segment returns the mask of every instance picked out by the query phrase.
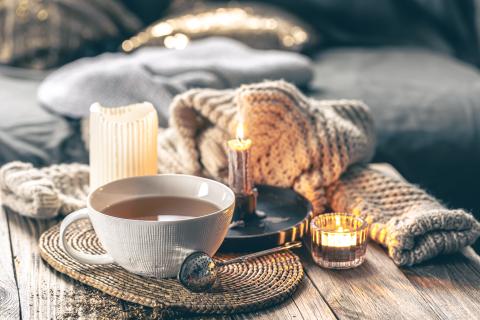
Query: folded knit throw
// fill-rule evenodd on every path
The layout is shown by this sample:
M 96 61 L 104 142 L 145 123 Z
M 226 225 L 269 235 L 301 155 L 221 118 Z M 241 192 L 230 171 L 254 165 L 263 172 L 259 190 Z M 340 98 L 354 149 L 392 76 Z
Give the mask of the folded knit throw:
M 387 247 L 391 258 L 399 265 L 412 265 L 442 253 L 453 252 L 473 243 L 480 234 L 480 225 L 472 215 L 462 210 L 448 210 L 427 193 L 412 185 L 369 168 L 365 164 L 371 159 L 374 149 L 374 132 L 372 118 L 366 105 L 359 101 L 345 100 L 320 101 L 304 97 L 293 85 L 280 81 L 241 86 L 238 90 L 191 90 L 176 97 L 171 106 L 170 128 L 159 134 L 159 168 L 161 172 L 177 172 L 208 176 L 225 181 L 227 174 L 226 140 L 234 136 L 238 114 L 242 117 L 247 135 L 253 141 L 252 152 L 252 169 L 255 182 L 285 187 L 291 187 L 311 201 L 316 215 L 324 212 L 327 207 L 340 212 L 352 212 L 363 217 L 371 224 L 370 235 L 372 239 Z
M 403 181 L 385 175 L 366 166 L 374 151 L 373 124 L 368 109 L 362 102 L 349 100 L 321 101 L 305 98 L 293 85 L 278 81 L 243 86 L 236 90 L 192 90 L 176 97 L 171 106 L 170 128 L 159 133 L 159 171 L 203 175 L 225 181 L 227 174 L 227 162 L 225 141 L 233 136 L 237 122 L 237 113 L 242 116 L 248 137 L 253 140 L 252 153 L 253 174 L 255 182 L 293 188 L 311 201 L 317 215 L 329 208 L 341 212 L 351 212 L 362 216 L 371 224 L 370 237 L 385 246 L 394 262 L 399 265 L 411 265 L 421 262 L 439 254 L 453 252 L 473 243 L 480 234 L 480 224 L 468 213 L 461 210 L 448 210 L 432 197 L 418 188 Z M 13 162 L 0 169 L 0 183 L 3 203 L 22 213 L 45 216 L 45 212 L 66 214 L 79 203 L 72 203 L 72 196 L 83 203 L 86 193 L 87 180 L 74 178 L 72 172 L 78 170 L 80 176 L 84 176 L 86 168 L 73 164 L 41 169 L 34 169 L 27 165 Z M 63 170 L 67 175 L 68 183 L 60 182 L 56 174 Z M 43 197 L 51 198 L 57 207 L 44 207 Z M 83 186 L 77 186 L 77 182 L 84 182 Z M 78 191 L 73 195 L 72 188 Z
M 36 218 L 52 218 L 60 214 L 65 215 L 81 208 L 85 207 L 85 201 L 88 195 L 89 179 L 89 170 L 88 166 L 80 164 L 70 164 L 54 165 L 40 169 L 34 168 L 30 163 L 15 162 L 11 162 L 0 168 L 0 194 L 2 203 L 17 212 L 23 215 Z

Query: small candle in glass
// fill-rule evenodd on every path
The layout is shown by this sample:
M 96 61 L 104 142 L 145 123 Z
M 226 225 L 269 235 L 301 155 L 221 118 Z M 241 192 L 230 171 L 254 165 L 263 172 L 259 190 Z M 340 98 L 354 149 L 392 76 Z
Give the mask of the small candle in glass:
M 311 239 L 311 251 L 313 260 L 319 265 L 326 268 L 337 269 L 345 269 L 357 267 L 363 263 L 365 259 L 368 237 L 368 223 L 359 217 L 353 215 L 342 213 L 333 213 L 320 215 L 312 219 L 310 227 Z

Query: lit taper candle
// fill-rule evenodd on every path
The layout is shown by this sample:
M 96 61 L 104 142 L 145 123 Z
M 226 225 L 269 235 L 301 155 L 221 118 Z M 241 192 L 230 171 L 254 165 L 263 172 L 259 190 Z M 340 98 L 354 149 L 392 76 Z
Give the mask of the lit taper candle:
M 228 141 L 228 153 L 229 175 L 228 183 L 234 192 L 239 195 L 250 195 L 253 191 L 253 186 L 250 165 L 250 150 L 252 145 L 252 141 L 244 137 L 244 132 L 243 123 L 241 122 L 237 125 L 236 138 Z
M 256 217 L 256 198 L 257 194 L 253 185 L 250 160 L 250 156 L 252 144 L 251 140 L 245 137 L 243 123 L 241 122 L 237 125 L 236 138 L 228 141 L 228 165 L 229 169 L 228 182 L 236 196 L 236 202 L 233 220 L 235 221 L 231 226 L 238 226 L 252 218 Z

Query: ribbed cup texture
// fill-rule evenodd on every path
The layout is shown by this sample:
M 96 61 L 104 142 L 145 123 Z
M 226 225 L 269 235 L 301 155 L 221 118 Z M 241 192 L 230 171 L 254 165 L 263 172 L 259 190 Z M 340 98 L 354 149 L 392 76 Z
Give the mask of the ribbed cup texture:
M 113 108 L 105 108 L 96 103 L 91 106 L 90 111 L 90 189 L 92 190 L 111 181 L 127 177 L 157 174 L 157 144 L 158 120 L 156 111 L 151 103 L 145 103 Z
M 363 263 L 366 251 L 368 235 L 368 224 L 362 219 L 352 215 L 340 213 L 335 213 L 331 214 L 325 214 L 315 217 L 311 222 L 311 249 L 312 257 L 317 264 L 325 268 L 342 269 L 346 269 L 356 267 Z

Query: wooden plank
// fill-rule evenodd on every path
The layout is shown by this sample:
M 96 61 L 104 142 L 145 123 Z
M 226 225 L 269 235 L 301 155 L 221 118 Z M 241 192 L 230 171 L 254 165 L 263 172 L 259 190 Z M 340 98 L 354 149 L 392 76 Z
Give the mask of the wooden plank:
M 7 217 L 0 203 L 0 319 L 18 319 L 20 315 L 19 297 L 14 272 L 13 261 L 12 257 Z
M 150 318 L 156 314 L 151 309 L 129 303 L 121 302 L 98 291 L 84 286 L 53 270 L 39 257 L 37 242 L 42 232 L 54 225 L 57 221 L 42 221 L 25 218 L 7 209 L 11 233 L 12 247 L 15 257 L 15 263 L 18 282 L 22 313 L 25 319 L 73 319 L 77 318 L 116 319 Z M 253 317 L 261 319 L 311 319 L 311 314 L 317 319 L 334 319 L 333 314 L 308 278 L 301 285 L 297 294 L 282 305 L 259 312 L 236 315 L 235 319 L 249 319 Z M 228 316 L 219 316 L 217 317 L 198 317 L 198 319 L 233 319 Z M 308 307 L 304 310 L 300 310 L 297 305 Z M 302 316 L 304 312 L 308 317 Z
M 312 282 L 308 277 L 305 277 L 292 297 L 282 304 L 277 306 L 273 306 L 268 309 L 256 312 L 241 314 L 232 316 L 233 319 L 280 319 L 303 319 L 307 320 L 314 319 L 320 320 L 325 319 L 331 320 L 336 318 L 332 311 L 321 295 L 319 293 Z
M 197 320 L 230 320 L 232 319 L 231 316 L 225 315 L 218 315 L 214 316 L 202 316 L 184 317 L 179 317 L 181 318 L 176 317 L 175 320 Z
M 407 277 L 420 293 L 428 302 L 442 319 L 475 319 L 479 317 L 480 313 L 480 259 L 470 247 L 465 254 L 460 253 L 453 255 L 439 257 L 425 263 L 403 270 Z
M 291 298 L 281 304 L 264 310 L 248 313 L 238 314 L 232 315 L 232 319 L 251 319 L 276 320 L 281 320 L 294 319 L 296 320 L 303 319 L 301 312 L 294 302 L 292 298 Z
M 376 244 L 370 244 L 367 253 L 367 259 L 361 267 L 348 270 L 332 270 L 322 269 L 314 263 L 309 255 L 304 255 L 303 259 L 307 274 L 312 280 L 332 310 L 339 319 L 434 319 L 439 318 L 412 284 L 401 271 Z
M 128 318 L 128 312 L 124 311 L 118 299 L 107 296 L 94 289 L 82 285 L 55 271 L 46 264 L 39 255 L 37 243 L 40 234 L 58 221 L 52 220 L 36 220 L 23 217 L 7 209 L 7 214 L 17 282 L 19 292 L 21 313 L 23 319 L 75 319 L 79 318 L 90 319 L 115 319 Z
M 277 306 L 273 306 L 265 310 L 254 312 L 233 315 L 205 316 L 190 317 L 184 318 L 200 320 L 203 319 L 216 320 L 239 319 L 307 319 L 319 319 L 317 320 L 326 319 L 331 320 L 336 318 L 332 311 L 318 292 L 310 279 L 307 276 L 301 283 L 293 296 L 285 302 Z M 130 315 L 137 314 L 138 311 L 133 311 L 137 306 L 130 306 Z
M 424 299 L 432 306 L 432 310 L 442 319 L 472 319 L 477 318 L 480 313 L 480 258 L 471 247 L 467 247 L 460 253 L 449 256 L 442 256 L 412 268 L 404 269 L 404 273 Z M 370 166 L 391 176 L 405 180 L 394 168 L 387 164 L 372 164 Z
M 324 299 L 318 291 L 311 279 L 306 275 L 296 293 L 293 297 L 295 303 L 299 309 L 304 319 L 326 319 L 330 320 L 333 319 L 337 319 L 333 312 Z

